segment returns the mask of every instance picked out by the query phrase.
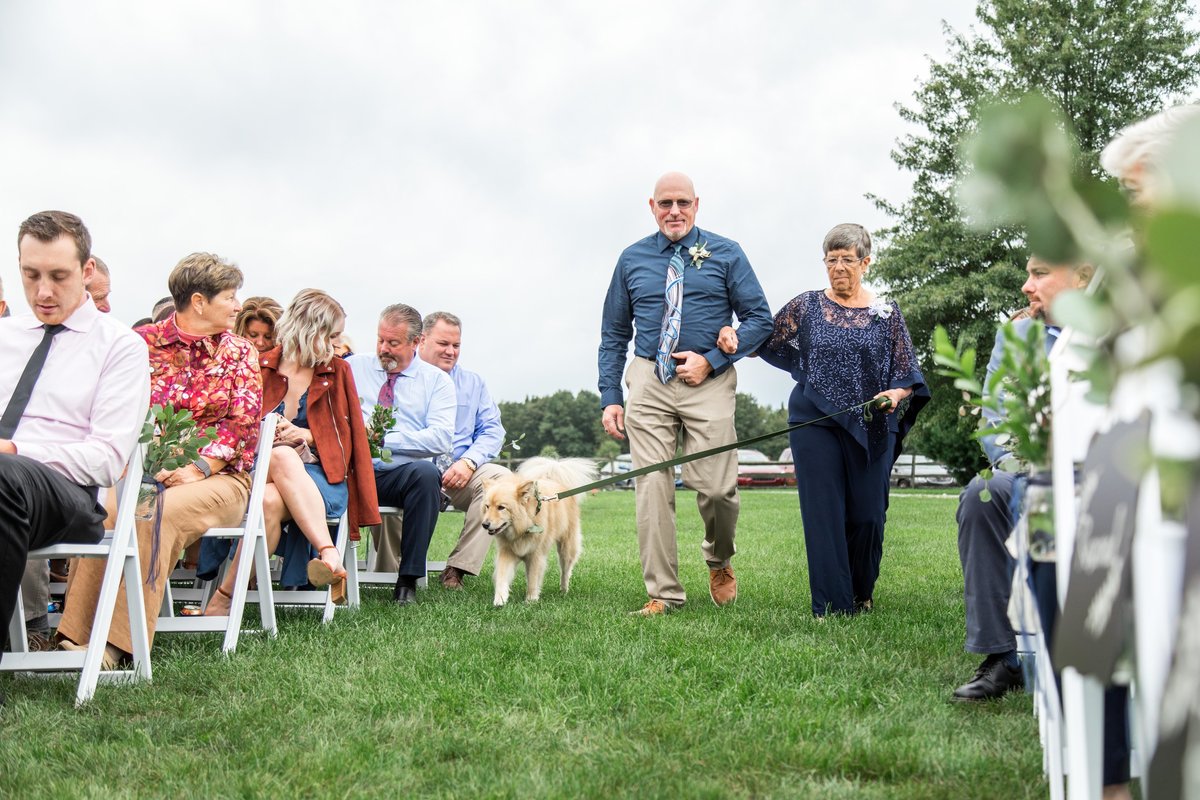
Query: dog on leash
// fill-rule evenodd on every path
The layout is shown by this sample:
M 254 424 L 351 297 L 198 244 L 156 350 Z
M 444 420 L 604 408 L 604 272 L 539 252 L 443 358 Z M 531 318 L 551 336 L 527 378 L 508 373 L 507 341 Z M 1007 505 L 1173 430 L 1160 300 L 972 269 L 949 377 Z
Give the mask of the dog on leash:
M 498 478 L 486 484 L 481 525 L 496 540 L 497 548 L 494 573 L 494 606 L 503 606 L 508 601 L 517 563 L 524 561 L 527 579 L 526 602 L 534 602 L 539 599 L 550 547 L 557 546 L 560 568 L 560 586 L 564 594 L 568 592 L 571 575 L 582 549 L 579 496 L 550 500 L 545 498 L 596 480 L 597 472 L 594 462 L 580 458 L 558 460 L 539 457 L 527 460 L 516 473 Z

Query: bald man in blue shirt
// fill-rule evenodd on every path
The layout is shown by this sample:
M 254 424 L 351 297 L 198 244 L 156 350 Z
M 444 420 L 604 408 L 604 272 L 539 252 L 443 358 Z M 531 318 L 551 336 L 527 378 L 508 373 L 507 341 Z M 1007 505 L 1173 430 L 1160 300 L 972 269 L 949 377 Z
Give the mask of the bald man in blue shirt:
M 658 179 L 649 206 L 660 230 L 625 249 L 617 263 L 604 304 L 599 355 L 599 386 L 605 432 L 621 441 L 628 431 L 633 467 L 637 468 L 673 458 L 681 429 L 685 454 L 736 442 L 734 423 L 736 378 L 733 362 L 755 351 L 772 331 L 772 316 L 760 284 L 738 243 L 694 226 L 699 204 L 691 179 L 674 171 Z M 649 601 L 636 614 L 653 617 L 683 605 L 687 597 L 678 577 L 673 471 L 666 469 L 637 479 L 636 496 L 639 549 Z M 710 571 L 710 596 L 718 606 L 736 599 L 736 583 L 731 566 L 739 506 L 736 451 L 685 464 L 684 481 L 697 492 L 697 503 L 706 531 L 701 551 Z M 737 351 L 728 355 L 716 346 L 721 328 L 731 324 L 734 314 L 739 320 Z M 634 357 L 625 370 L 629 340 L 634 342 Z M 623 369 L 629 394 L 626 400 L 620 383 Z

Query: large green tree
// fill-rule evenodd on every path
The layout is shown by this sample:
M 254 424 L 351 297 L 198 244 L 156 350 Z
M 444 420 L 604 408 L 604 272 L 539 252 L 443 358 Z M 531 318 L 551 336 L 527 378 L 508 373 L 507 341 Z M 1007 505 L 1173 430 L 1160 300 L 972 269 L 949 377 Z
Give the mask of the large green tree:
M 928 78 L 918 87 L 912 104 L 899 107 L 900 115 L 917 129 L 899 141 L 891 156 L 898 166 L 914 175 L 910 198 L 900 203 L 873 198 L 893 219 L 893 225 L 878 234 L 882 244 L 875 273 L 902 308 L 934 394 L 914 433 L 913 447 L 946 464 L 963 481 L 983 465 L 980 449 L 971 436 L 977 419 L 959 414 L 961 399 L 948 380 L 932 374 L 932 328 L 942 323 L 954 339 L 963 336 L 984 356 L 990 351 L 997 323 L 1025 304 L 1020 293 L 1027 253 L 1022 230 L 998 229 L 983 233 L 970 230 L 954 196 L 962 171 L 959 144 L 975 130 L 980 111 L 990 103 L 1009 101 L 1037 88 L 1057 103 L 1077 133 L 1086 167 L 1096 173 L 1097 153 L 1121 127 L 1193 92 L 1200 75 L 1196 33 L 1188 28 L 1193 12 L 1187 0 L 980 0 L 976 12 L 979 25 L 962 34 L 946 28 L 948 53 L 944 61 L 931 61 Z M 987 359 L 981 356 L 978 365 L 981 375 Z

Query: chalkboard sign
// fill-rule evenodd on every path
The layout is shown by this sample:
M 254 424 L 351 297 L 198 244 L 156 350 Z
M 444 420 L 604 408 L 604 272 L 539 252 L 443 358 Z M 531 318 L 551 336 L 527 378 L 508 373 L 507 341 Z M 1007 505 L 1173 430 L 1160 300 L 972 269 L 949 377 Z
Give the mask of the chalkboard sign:
M 1067 593 L 1051 651 L 1056 668 L 1074 667 L 1081 673 L 1109 684 L 1117 659 L 1125 648 L 1132 618 L 1130 554 L 1134 532 L 1138 491 L 1148 460 L 1149 414 L 1144 414 L 1133 422 L 1119 423 L 1094 439 L 1086 457 L 1079 485 L 1079 513 Z

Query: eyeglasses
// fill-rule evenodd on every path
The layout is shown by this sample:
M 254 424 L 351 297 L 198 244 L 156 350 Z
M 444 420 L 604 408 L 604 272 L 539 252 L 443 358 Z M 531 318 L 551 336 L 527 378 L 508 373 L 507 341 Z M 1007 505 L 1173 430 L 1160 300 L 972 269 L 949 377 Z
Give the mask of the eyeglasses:
M 865 257 L 854 259 L 843 256 L 835 258 L 831 257 L 823 259 L 824 263 L 827 268 L 833 268 L 839 265 L 848 267 L 853 266 L 863 261 Z
M 662 200 L 656 201 L 656 205 L 661 209 L 667 211 L 671 210 L 673 206 L 677 206 L 682 211 L 690 209 L 695 201 L 688 199 L 683 199 L 681 200 Z

